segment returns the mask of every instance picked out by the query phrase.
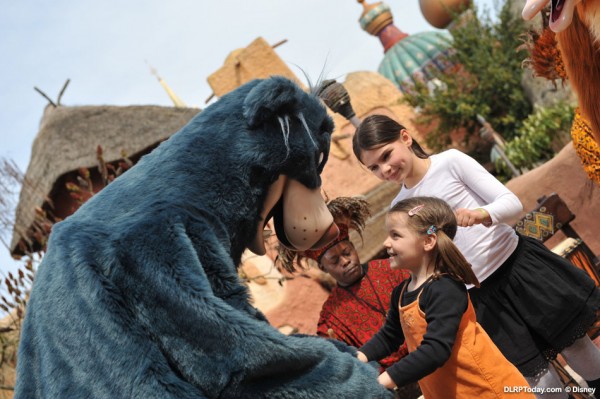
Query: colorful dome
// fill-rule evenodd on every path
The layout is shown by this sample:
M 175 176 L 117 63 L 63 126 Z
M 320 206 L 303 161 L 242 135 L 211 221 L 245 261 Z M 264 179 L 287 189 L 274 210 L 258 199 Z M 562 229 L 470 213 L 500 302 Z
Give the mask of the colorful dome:
M 378 69 L 379 73 L 383 75 L 394 83 L 403 93 L 417 81 L 427 82 L 434 77 L 434 70 L 444 70 L 451 65 L 448 60 L 448 56 L 452 49 L 452 37 L 448 31 L 431 31 L 409 35 L 403 32 L 394 25 L 391 10 L 385 3 L 366 4 L 364 0 L 356 0 L 365 7 L 359 21 L 363 30 L 374 36 L 378 36 L 384 48 L 385 55 Z
M 449 51 L 452 51 L 452 36 L 447 32 L 438 32 L 430 31 L 410 35 L 398 42 L 387 51 L 378 69 L 380 73 L 393 82 L 403 91 L 413 85 L 417 81 L 430 81 L 434 76 L 434 70 L 443 71 L 451 65 L 448 60 Z

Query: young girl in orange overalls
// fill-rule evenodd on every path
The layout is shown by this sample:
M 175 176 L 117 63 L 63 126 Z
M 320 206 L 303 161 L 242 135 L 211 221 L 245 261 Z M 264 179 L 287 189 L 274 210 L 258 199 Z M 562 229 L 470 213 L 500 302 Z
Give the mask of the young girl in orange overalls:
M 404 385 L 418 380 L 425 399 L 472 398 L 482 399 L 493 398 L 533 398 L 529 385 L 514 365 L 505 358 L 476 320 L 475 313 L 464 284 L 480 285 L 466 259 L 452 241 L 457 229 L 457 223 L 453 212 L 447 203 L 440 199 L 431 197 L 414 197 L 399 202 L 392 207 L 386 218 L 387 238 L 384 244 L 390 256 L 392 263 L 410 271 L 411 277 L 393 290 L 392 303 L 385 324 L 378 333 L 359 349 L 358 358 L 365 362 L 382 358 L 396 350 L 405 341 L 410 353 L 388 369 L 377 378 L 381 384 L 389 388 Z

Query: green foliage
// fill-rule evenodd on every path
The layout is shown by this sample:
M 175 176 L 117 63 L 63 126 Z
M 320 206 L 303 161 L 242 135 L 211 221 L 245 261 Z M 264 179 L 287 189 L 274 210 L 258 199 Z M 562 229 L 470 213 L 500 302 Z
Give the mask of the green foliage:
M 446 147 L 450 142 L 450 133 L 463 127 L 467 134 L 465 140 L 468 145 L 471 136 L 477 134 L 479 127 L 476 117 L 479 113 L 505 138 L 510 139 L 521 125 L 521 121 L 530 113 L 532 108 L 521 86 L 522 67 L 520 62 L 527 57 L 525 50 L 517 50 L 521 42 L 520 37 L 525 30 L 524 23 L 520 17 L 512 15 L 510 11 L 511 0 L 508 0 L 503 6 L 498 16 L 498 20 L 494 22 L 487 16 L 478 17 L 475 8 L 468 18 L 461 18 L 460 22 L 452 30 L 454 51 L 448 59 L 456 66 L 437 74 L 438 84 L 432 91 L 425 84 L 417 84 L 412 92 L 405 95 L 405 101 L 420 110 L 420 115 L 417 119 L 417 124 L 427 124 L 436 120 L 435 130 L 428 135 L 427 145 L 437 151 Z
M 529 115 L 524 121 L 522 126 L 518 131 L 517 136 L 506 145 L 505 152 L 510 161 L 518 168 L 523 169 L 529 169 L 552 158 L 556 152 L 552 145 L 559 140 L 558 148 L 562 147 L 565 141 L 570 140 L 569 133 L 574 115 L 574 107 L 569 104 L 560 102 L 550 107 L 536 108 L 535 112 Z

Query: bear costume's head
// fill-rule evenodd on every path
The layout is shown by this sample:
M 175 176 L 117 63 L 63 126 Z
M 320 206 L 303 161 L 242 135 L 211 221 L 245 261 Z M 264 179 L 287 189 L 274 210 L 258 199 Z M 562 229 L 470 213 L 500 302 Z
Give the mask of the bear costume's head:
M 94 398 L 136 397 L 145 398 L 255 398 L 388 397 L 392 395 L 377 382 L 375 369 L 355 359 L 353 348 L 319 337 L 285 336 L 268 324 L 263 315 L 251 305 L 247 287 L 240 282 L 236 271 L 245 248 L 264 253 L 263 227 L 273 214 L 277 234 L 285 247 L 300 250 L 323 245 L 338 234 L 319 191 L 320 175 L 328 156 L 332 123 L 319 99 L 283 77 L 250 82 L 221 98 L 82 206 L 77 212 L 54 226 L 43 261 L 37 271 L 22 330 L 18 356 L 15 397 Z
M 320 194 L 321 173 L 327 160 L 333 123 L 322 104 L 313 96 L 302 91 L 297 85 L 282 77 L 274 77 L 268 80 L 252 82 L 223 97 L 217 106 L 209 107 L 169 140 L 171 145 L 162 146 L 143 163 L 155 162 L 151 157 L 162 157 L 166 161 L 156 162 L 165 176 L 174 182 L 180 176 L 189 193 L 181 199 L 189 206 L 196 206 L 218 217 L 226 229 L 231 232 L 232 256 L 237 264 L 243 250 L 247 248 L 260 255 L 265 253 L 263 232 L 265 223 L 273 216 L 277 236 L 281 243 L 288 248 L 301 250 L 322 246 L 336 237 L 337 229 Z M 175 146 L 180 155 L 174 157 L 161 155 Z

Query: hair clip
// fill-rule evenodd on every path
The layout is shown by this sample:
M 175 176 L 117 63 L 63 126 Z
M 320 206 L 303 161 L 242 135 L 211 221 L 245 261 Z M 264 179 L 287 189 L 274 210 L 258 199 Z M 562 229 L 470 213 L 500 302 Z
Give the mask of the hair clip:
M 419 204 L 421 205 L 418 205 L 408 211 L 408 216 L 412 217 L 413 216 L 417 214 L 421 209 L 425 207 L 425 205 L 423 204 Z
M 437 232 L 437 227 L 435 225 L 431 225 L 427 230 L 428 231 L 426 231 L 428 235 L 431 235 Z

